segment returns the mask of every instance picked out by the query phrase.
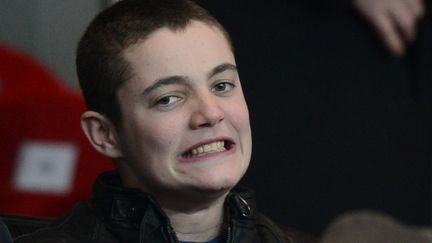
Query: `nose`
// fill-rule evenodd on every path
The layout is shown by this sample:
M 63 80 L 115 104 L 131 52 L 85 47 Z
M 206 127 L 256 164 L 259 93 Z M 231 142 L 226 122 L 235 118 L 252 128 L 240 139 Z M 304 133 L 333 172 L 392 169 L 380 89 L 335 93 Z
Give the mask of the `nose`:
M 190 121 L 190 126 L 192 129 L 196 129 L 204 127 L 212 127 L 224 120 L 224 113 L 220 105 L 220 101 L 218 101 L 218 98 L 211 94 L 204 96 L 197 99 L 196 106 L 192 114 Z

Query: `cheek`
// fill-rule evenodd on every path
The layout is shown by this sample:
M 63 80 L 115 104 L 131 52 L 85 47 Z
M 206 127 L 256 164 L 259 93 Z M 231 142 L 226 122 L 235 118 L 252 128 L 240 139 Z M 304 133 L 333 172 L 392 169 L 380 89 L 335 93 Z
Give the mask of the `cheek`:
M 249 114 L 247 106 L 244 100 L 242 101 L 233 102 L 231 106 L 227 115 L 229 116 L 231 124 L 238 134 L 241 141 L 241 146 L 247 162 L 249 162 L 252 150 L 252 140 L 251 129 L 250 125 Z
M 240 101 L 235 101 L 230 103 L 230 108 L 225 113 L 229 116 L 232 123 L 234 127 L 241 131 L 250 131 L 250 127 L 249 114 L 247 106 L 244 100 L 238 100 Z
M 175 139 L 180 136 L 175 122 L 171 122 L 161 121 L 157 119 L 153 119 L 150 121 L 147 119 L 136 119 L 135 122 L 130 122 L 125 129 L 126 140 L 121 141 L 126 146 L 125 149 L 135 151 L 130 151 L 136 156 L 143 158 L 151 159 L 153 157 L 161 157 L 170 153 L 171 148 L 176 144 Z
M 146 131 L 147 135 L 142 139 L 141 144 L 149 153 L 157 154 L 160 156 L 166 155 L 170 155 L 174 152 L 177 145 L 177 140 L 180 136 L 178 129 L 174 126 L 176 125 L 159 123 L 155 128 Z

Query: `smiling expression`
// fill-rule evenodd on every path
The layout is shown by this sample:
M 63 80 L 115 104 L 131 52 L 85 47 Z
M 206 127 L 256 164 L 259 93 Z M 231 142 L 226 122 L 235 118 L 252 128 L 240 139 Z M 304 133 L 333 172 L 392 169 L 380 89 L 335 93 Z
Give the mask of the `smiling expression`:
M 127 81 L 118 92 L 118 98 L 122 112 L 122 122 L 117 128 L 121 154 L 116 160 L 126 186 L 137 187 L 160 196 L 207 191 L 228 191 L 240 180 L 248 166 L 251 154 L 251 135 L 248 111 L 242 91 L 233 53 L 227 40 L 220 30 L 201 22 L 193 21 L 183 30 L 174 31 L 167 28 L 162 28 L 154 32 L 146 39 L 126 49 L 123 55 L 133 71 L 133 78 Z

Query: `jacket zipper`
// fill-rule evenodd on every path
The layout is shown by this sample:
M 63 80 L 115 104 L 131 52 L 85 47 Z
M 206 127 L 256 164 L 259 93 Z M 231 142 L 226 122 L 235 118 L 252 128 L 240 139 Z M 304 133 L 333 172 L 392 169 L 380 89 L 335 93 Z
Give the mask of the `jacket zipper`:
M 228 227 L 227 232 L 227 238 L 226 243 L 229 243 L 231 240 L 231 227 Z

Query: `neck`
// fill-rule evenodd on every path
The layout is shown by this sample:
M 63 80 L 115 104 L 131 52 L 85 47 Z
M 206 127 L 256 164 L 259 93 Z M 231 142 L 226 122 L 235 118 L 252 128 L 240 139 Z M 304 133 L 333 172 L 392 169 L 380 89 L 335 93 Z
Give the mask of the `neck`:
M 186 210 L 179 210 L 176 208 L 163 208 L 164 211 L 170 219 L 172 225 L 180 241 L 187 241 L 202 242 L 211 240 L 217 237 L 223 229 L 224 221 L 224 204 L 225 196 L 218 199 L 210 204 L 192 209 Z

